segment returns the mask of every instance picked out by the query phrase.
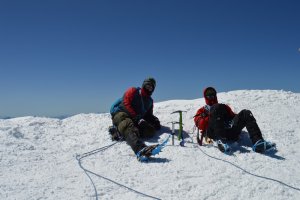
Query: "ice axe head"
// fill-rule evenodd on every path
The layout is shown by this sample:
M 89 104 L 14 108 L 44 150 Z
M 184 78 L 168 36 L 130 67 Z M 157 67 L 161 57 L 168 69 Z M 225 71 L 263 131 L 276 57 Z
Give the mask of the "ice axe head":
M 179 124 L 179 122 L 173 121 L 172 122 L 168 122 L 168 123 L 175 124 Z
M 186 111 L 178 110 L 171 113 L 172 114 L 177 113 L 188 112 Z

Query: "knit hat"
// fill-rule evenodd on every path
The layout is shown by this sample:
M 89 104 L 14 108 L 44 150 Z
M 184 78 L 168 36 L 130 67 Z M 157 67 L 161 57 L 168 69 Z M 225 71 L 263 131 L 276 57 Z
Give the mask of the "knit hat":
M 156 82 L 154 78 L 151 77 L 147 78 L 143 81 L 143 82 L 142 86 L 144 89 L 145 85 L 149 85 L 149 84 L 153 87 L 153 91 L 154 90 L 156 86 Z

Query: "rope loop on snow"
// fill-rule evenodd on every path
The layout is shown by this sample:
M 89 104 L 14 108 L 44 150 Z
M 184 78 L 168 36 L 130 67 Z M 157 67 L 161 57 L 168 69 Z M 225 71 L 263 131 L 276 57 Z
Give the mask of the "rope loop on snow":
M 295 190 L 300 191 L 300 188 L 295 187 L 278 180 L 264 176 L 258 175 L 250 172 L 235 164 L 229 161 L 219 158 L 212 156 L 207 153 L 202 149 L 201 148 L 199 145 L 198 147 L 203 154 L 213 159 L 227 163 L 239 169 L 247 174 L 251 175 L 255 177 L 261 178 L 267 180 L 279 183 L 280 184 Z
M 96 200 L 98 200 L 98 195 L 96 187 L 94 182 L 90 175 L 91 174 L 111 182 L 119 186 L 127 189 L 133 192 L 143 196 L 148 197 L 152 199 L 161 200 L 161 199 L 146 194 L 133 189 L 129 187 L 117 182 L 113 180 L 103 176 L 99 174 L 97 174 L 83 167 L 81 161 L 82 159 L 100 152 L 102 152 L 113 146 L 118 143 L 122 143 L 118 141 L 115 142 L 109 145 L 101 147 L 96 149 L 82 154 L 83 155 L 76 154 L 76 160 L 77 160 L 80 167 L 85 173 L 88 177 L 92 184 L 95 192 L 95 196 Z

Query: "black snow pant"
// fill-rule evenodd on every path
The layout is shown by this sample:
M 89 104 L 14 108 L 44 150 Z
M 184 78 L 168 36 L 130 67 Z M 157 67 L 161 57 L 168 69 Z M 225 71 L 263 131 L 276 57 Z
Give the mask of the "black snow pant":
M 238 140 L 242 130 L 245 126 L 249 134 L 251 140 L 254 145 L 258 140 L 263 139 L 261 132 L 251 111 L 245 109 L 239 112 L 234 118 L 230 118 L 228 113 L 224 104 L 216 104 L 211 107 L 210 112 L 210 116 L 207 133 L 208 137 L 215 139 L 222 139 L 234 141 Z
M 144 127 L 140 130 L 131 118 L 126 112 L 117 112 L 112 118 L 113 123 L 117 128 L 120 133 L 125 139 L 127 143 L 132 149 L 135 153 L 139 152 L 140 150 L 146 146 L 143 141 L 142 142 L 140 138 L 149 137 L 153 136 L 155 133 L 155 128 L 153 127 Z

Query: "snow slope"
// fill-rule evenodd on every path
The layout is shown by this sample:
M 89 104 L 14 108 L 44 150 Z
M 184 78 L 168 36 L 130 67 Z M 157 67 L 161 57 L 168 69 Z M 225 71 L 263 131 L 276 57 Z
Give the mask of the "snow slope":
M 179 147 L 177 139 L 173 147 L 170 142 L 163 152 L 147 163 L 141 163 L 137 161 L 129 146 L 124 143 L 117 143 L 104 151 L 96 153 L 81 159 L 82 166 L 94 174 L 89 173 L 97 191 L 97 198 L 91 181 L 80 167 L 75 154 L 83 154 L 107 145 L 112 144 L 107 133 L 107 128 L 111 123 L 109 114 L 81 114 L 61 120 L 57 119 L 36 117 L 28 117 L 0 120 L 0 199 L 97 199 L 149 199 L 153 198 L 162 199 L 262 199 L 300 199 L 300 94 L 283 91 L 265 90 L 242 90 L 218 94 L 219 103 L 228 103 L 236 113 L 245 108 L 251 110 L 256 118 L 265 138 L 277 143 L 278 153 L 265 155 L 252 152 L 248 138 L 245 130 L 239 143 L 234 145 L 234 155 L 230 156 L 223 154 L 217 149 L 213 147 L 199 147 L 195 142 L 193 131 L 193 116 L 199 107 L 204 104 L 203 98 L 192 100 L 172 100 L 155 104 L 155 113 L 160 119 L 164 128 L 148 144 L 160 141 L 170 133 L 168 121 L 178 120 L 178 114 L 169 115 L 174 111 L 179 109 L 187 111 L 183 116 L 184 129 L 193 139 L 187 137 L 186 147 Z M 109 178 L 117 183 L 111 182 L 101 177 Z M 126 186 L 130 189 L 121 186 L 116 183 Z

